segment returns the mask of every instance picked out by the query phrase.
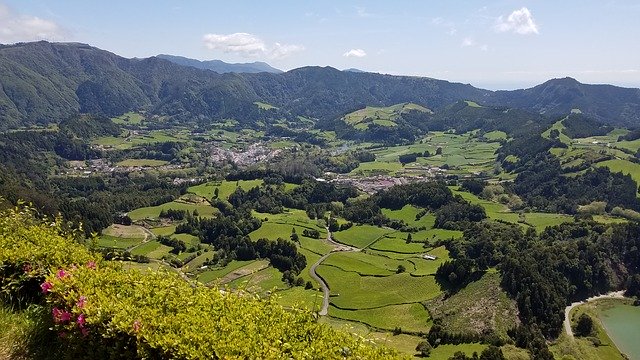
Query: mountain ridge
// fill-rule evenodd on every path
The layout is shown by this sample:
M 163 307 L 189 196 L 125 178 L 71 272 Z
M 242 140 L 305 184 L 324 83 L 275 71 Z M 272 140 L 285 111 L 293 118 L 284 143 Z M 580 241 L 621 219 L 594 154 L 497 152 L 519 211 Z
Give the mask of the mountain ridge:
M 284 71 L 273 67 L 267 63 L 258 61 L 249 63 L 228 63 L 221 60 L 201 60 L 193 59 L 181 56 L 162 54 L 160 54 L 155 57 L 173 62 L 179 65 L 195 67 L 194 68 L 210 70 L 221 74 L 226 73 L 258 73 L 262 72 L 275 73 L 281 73 Z
M 387 106 L 404 102 L 413 102 L 436 110 L 461 100 L 470 100 L 481 104 L 512 107 L 537 112 L 549 117 L 566 115 L 573 109 L 577 109 L 603 123 L 629 127 L 640 127 L 640 89 L 619 87 L 611 85 L 589 85 L 570 78 L 552 79 L 529 89 L 505 91 L 493 91 L 477 88 L 471 85 L 424 77 L 388 75 L 375 73 L 342 71 L 331 67 L 307 66 L 280 73 L 218 73 L 208 70 L 180 65 L 158 57 L 128 59 L 86 44 L 72 43 L 53 43 L 41 41 L 0 46 L 0 129 L 55 122 L 78 113 L 92 113 L 109 116 L 119 115 L 127 111 L 146 110 L 153 114 L 166 115 L 183 119 L 241 117 L 255 101 L 264 101 L 294 114 L 321 119 L 330 119 L 366 105 Z

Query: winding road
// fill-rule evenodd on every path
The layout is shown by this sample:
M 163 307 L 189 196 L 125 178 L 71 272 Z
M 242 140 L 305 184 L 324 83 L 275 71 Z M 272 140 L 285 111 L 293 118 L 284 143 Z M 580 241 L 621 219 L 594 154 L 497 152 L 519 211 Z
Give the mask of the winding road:
M 619 291 L 615 292 L 611 292 L 606 294 L 595 296 L 579 302 L 575 302 L 566 307 L 565 310 L 564 328 L 569 337 L 573 339 L 574 335 L 572 330 L 571 323 L 570 313 L 572 309 L 579 305 L 585 304 L 597 300 L 607 298 L 624 298 L 624 291 Z
M 328 313 L 329 302 L 330 294 L 330 290 L 329 286 L 323 278 L 319 275 L 318 275 L 316 270 L 319 265 L 330 255 L 335 252 L 355 252 L 360 251 L 360 249 L 342 244 L 339 243 L 333 240 L 331 232 L 327 226 L 326 229 L 327 233 L 326 242 L 334 248 L 328 253 L 324 255 L 315 263 L 311 266 L 309 271 L 311 277 L 319 283 L 322 289 L 323 293 L 323 303 L 322 307 L 318 313 L 321 316 L 326 316 Z

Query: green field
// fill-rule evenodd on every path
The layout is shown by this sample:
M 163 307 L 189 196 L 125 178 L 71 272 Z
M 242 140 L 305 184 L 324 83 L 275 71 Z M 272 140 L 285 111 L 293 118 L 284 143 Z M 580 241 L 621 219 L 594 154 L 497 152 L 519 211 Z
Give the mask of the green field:
M 542 137 L 549 139 L 551 130 L 558 130 L 560 134 L 559 136 L 559 140 L 563 143 L 569 145 L 572 141 L 568 136 L 564 134 L 563 129 L 564 131 L 565 127 L 562 122 L 565 120 L 563 118 L 555 123 L 548 129 L 544 132 L 542 133 Z
M 128 249 L 135 246 L 139 244 L 143 241 L 143 238 L 130 238 L 116 237 L 107 235 L 103 235 L 98 237 L 96 243 L 98 247 L 110 248 L 121 249 Z
M 228 264 L 224 267 L 220 268 L 211 268 L 206 270 L 199 274 L 197 280 L 201 282 L 206 284 L 215 280 L 222 278 L 227 275 L 237 270 L 256 262 L 257 261 L 252 260 L 246 261 L 241 261 L 233 260 Z
M 153 259 L 160 259 L 165 256 L 169 255 L 172 248 L 168 246 L 162 244 L 156 241 L 151 241 L 146 243 L 145 243 L 135 247 L 130 251 L 134 255 L 141 255 L 146 256 Z
M 161 211 L 170 209 L 179 210 L 184 210 L 192 212 L 196 209 L 201 217 L 212 217 L 218 210 L 207 204 L 196 205 L 196 204 L 174 201 L 157 206 L 140 208 L 132 211 L 128 214 L 132 220 L 140 220 L 148 218 L 158 218 Z
M 605 161 L 595 164 L 595 166 L 603 167 L 607 167 L 612 172 L 621 172 L 626 175 L 630 175 L 637 184 L 640 184 L 640 164 L 634 163 L 627 160 L 617 159 Z
M 322 299 L 323 295 L 320 291 L 311 289 L 306 291 L 303 287 L 293 287 L 288 289 L 279 291 L 276 292 L 277 300 L 281 305 L 288 307 L 303 308 L 312 311 L 317 311 L 322 305 Z
M 435 297 L 441 293 L 440 287 L 436 284 L 434 276 L 414 277 L 407 273 L 397 274 L 383 277 L 361 276 L 356 273 L 342 270 L 332 266 L 320 265 L 317 269 L 318 274 L 328 281 L 331 292 L 331 304 L 342 309 L 361 309 L 372 308 L 389 305 L 413 303 L 430 299 Z
M 102 234 L 107 236 L 124 238 L 139 239 L 145 239 L 148 235 L 144 228 L 142 226 L 134 225 L 127 226 L 118 224 L 114 224 L 102 230 Z
M 334 240 L 344 244 L 360 248 L 364 248 L 373 243 L 383 236 L 392 232 L 394 230 L 370 225 L 356 225 L 346 230 L 332 233 Z
M 364 130 L 368 129 L 369 125 L 373 123 L 383 126 L 397 126 L 395 120 L 402 114 L 410 111 L 431 112 L 431 110 L 419 105 L 411 103 L 402 103 L 387 107 L 378 107 L 368 106 L 363 109 L 355 111 L 344 116 L 344 121 L 349 124 L 360 130 Z
M 252 274 L 232 281 L 228 284 L 232 288 L 241 289 L 253 293 L 264 293 L 279 289 L 286 289 L 289 287 L 281 280 L 282 276 L 282 273 L 273 267 L 269 267 Z
M 395 274 L 399 265 L 403 265 L 409 271 L 413 270 L 413 266 L 411 262 L 387 258 L 382 256 L 361 252 L 336 252 L 327 257 L 323 264 L 334 266 L 342 270 L 357 273 L 361 275 L 389 276 Z M 331 279 L 326 280 L 330 282 Z
M 101 137 L 96 139 L 91 143 L 98 145 L 116 148 L 114 149 L 124 150 L 133 148 L 142 145 L 166 142 L 183 142 L 188 140 L 190 132 L 187 130 L 156 130 L 148 132 L 142 131 L 136 134 L 128 131 L 119 137 L 109 136 Z
M 392 305 L 372 309 L 358 310 L 344 310 L 331 306 L 329 311 L 329 315 L 341 319 L 360 322 L 379 329 L 392 331 L 396 328 L 400 328 L 404 331 L 409 332 L 422 332 L 427 333 L 432 324 L 429 315 L 425 308 L 420 303 L 411 303 L 413 304 Z
M 166 236 L 174 234 L 176 227 L 177 226 L 165 226 L 167 227 L 163 227 L 153 228 L 152 227 L 151 232 L 157 236 L 163 235 Z
M 218 188 L 219 193 L 218 197 L 221 199 L 226 199 L 239 187 L 245 190 L 248 190 L 254 187 L 262 185 L 263 181 L 261 180 L 240 180 L 238 181 L 227 181 L 211 182 L 189 187 L 187 191 L 207 199 L 211 199 L 214 195 L 214 189 Z
M 402 169 L 402 165 L 396 161 L 390 162 L 376 161 L 371 162 L 367 162 L 361 163 L 349 174 L 357 175 L 368 176 L 378 174 L 392 174 Z
M 385 236 L 381 238 L 377 241 L 369 246 L 369 248 L 382 251 L 387 251 L 391 252 L 415 254 L 418 253 L 424 253 L 425 251 L 424 243 L 419 242 L 415 242 L 407 243 L 406 239 L 409 233 L 395 232 Z
M 170 163 L 167 161 L 151 159 L 127 159 L 117 163 L 116 165 L 122 167 L 158 167 Z
M 258 106 L 260 109 L 265 110 L 276 109 L 278 108 L 270 104 L 262 102 L 254 102 L 254 104 Z
M 466 355 L 470 357 L 475 351 L 478 355 L 488 346 L 483 344 L 473 343 L 475 344 L 469 344 L 449 345 L 451 344 L 440 345 L 431 351 L 430 355 L 427 359 L 434 360 L 447 360 L 451 358 L 457 352 L 462 352 Z
M 111 119 L 114 123 L 119 124 L 140 125 L 143 120 L 145 120 L 144 116 L 138 113 L 133 112 L 129 112 L 119 116 Z

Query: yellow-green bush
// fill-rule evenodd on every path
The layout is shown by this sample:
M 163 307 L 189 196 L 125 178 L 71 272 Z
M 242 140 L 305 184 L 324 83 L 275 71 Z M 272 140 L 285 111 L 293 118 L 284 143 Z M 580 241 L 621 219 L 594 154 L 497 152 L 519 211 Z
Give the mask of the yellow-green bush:
M 32 274 L 48 273 L 44 281 L 45 297 L 55 323 L 55 329 L 69 346 L 75 357 L 99 358 L 246 359 L 332 359 L 341 358 L 386 359 L 399 357 L 394 351 L 373 345 L 364 340 L 317 323 L 311 313 L 301 310 L 286 310 L 271 299 L 264 300 L 245 293 L 241 294 L 198 286 L 194 287 L 173 273 L 165 272 L 143 273 L 136 271 L 126 271 L 109 262 L 96 262 L 94 255 L 68 237 L 60 235 L 60 228 L 56 223 L 37 222 L 29 211 L 9 211 L 0 222 L 0 266 L 23 270 L 25 263 Z

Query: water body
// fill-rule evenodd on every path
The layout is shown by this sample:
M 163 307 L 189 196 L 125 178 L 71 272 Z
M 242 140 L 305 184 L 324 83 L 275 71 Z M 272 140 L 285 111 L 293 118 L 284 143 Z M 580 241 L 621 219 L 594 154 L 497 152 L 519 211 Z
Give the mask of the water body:
M 600 318 L 608 334 L 620 351 L 628 356 L 632 360 L 640 360 L 640 307 L 636 306 L 621 304 L 604 307 L 599 310 Z

